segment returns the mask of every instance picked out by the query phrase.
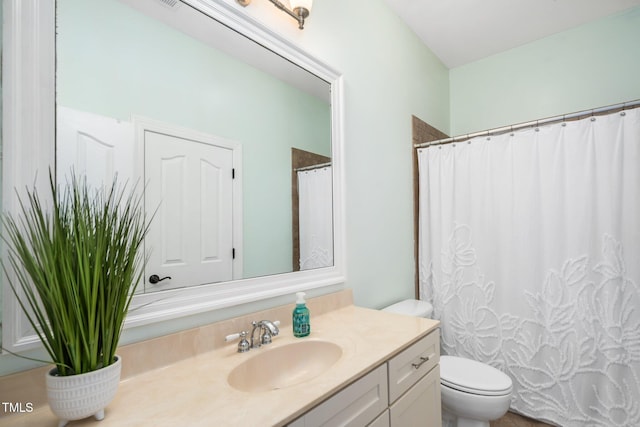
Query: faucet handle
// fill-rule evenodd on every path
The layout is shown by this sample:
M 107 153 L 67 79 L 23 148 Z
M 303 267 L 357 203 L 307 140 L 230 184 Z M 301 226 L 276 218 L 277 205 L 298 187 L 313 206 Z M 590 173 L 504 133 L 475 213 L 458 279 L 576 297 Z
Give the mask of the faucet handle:
M 264 332 L 261 337 L 261 344 L 263 345 L 270 344 L 272 341 L 272 336 L 268 329 L 265 329 Z
M 279 334 L 279 330 L 280 320 L 273 321 L 275 322 L 263 321 L 261 322 L 262 326 L 261 344 L 264 345 L 272 343 L 272 337 Z M 269 322 L 266 325 L 265 322 Z M 270 325 L 271 327 L 266 326 Z
M 225 336 L 225 342 L 229 342 L 234 340 L 240 338 L 241 333 L 236 333 L 232 334 Z M 241 331 L 244 332 L 245 332 L 246 335 L 246 331 Z
M 267 320 L 263 320 L 263 325 L 266 323 L 271 325 L 272 327 L 275 326 L 275 328 L 277 331 L 281 323 L 279 320 L 276 320 L 272 322 Z M 276 335 L 278 334 L 274 334 L 272 335 Z
M 240 340 L 238 344 L 238 353 L 242 353 L 246 352 L 250 350 L 250 344 L 248 340 L 246 339 L 247 333 L 246 331 L 241 331 L 241 332 L 233 334 L 228 335 L 225 337 L 225 341 L 228 342 L 240 338 Z

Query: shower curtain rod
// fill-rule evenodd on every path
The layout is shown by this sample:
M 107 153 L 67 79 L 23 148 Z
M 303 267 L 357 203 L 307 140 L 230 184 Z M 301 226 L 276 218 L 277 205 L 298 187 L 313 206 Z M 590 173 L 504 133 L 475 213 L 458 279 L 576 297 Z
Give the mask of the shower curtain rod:
M 480 136 L 489 136 L 501 134 L 530 127 L 537 127 L 544 125 L 561 122 L 566 120 L 592 116 L 598 114 L 606 113 L 615 110 L 622 110 L 636 108 L 640 107 L 640 99 L 636 100 L 588 110 L 532 121 L 492 129 L 478 132 L 421 143 L 414 144 L 414 148 L 422 148 L 432 146 L 458 142 L 463 141 Z
M 304 167 L 296 168 L 295 170 L 296 172 L 303 171 L 318 169 L 326 167 L 331 166 L 331 162 L 327 162 L 327 163 L 318 164 Z

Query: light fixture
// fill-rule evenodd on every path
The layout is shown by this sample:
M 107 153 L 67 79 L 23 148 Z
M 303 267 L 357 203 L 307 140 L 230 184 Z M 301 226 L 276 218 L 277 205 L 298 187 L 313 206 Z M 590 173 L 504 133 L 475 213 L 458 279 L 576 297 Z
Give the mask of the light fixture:
M 302 30 L 304 26 L 304 21 L 309 15 L 312 5 L 312 0 L 289 0 L 290 5 L 291 9 L 287 8 L 283 3 L 278 0 L 268 0 L 272 3 L 279 9 L 285 12 L 298 21 L 298 28 Z M 251 3 L 251 0 L 236 0 L 241 6 L 245 7 Z

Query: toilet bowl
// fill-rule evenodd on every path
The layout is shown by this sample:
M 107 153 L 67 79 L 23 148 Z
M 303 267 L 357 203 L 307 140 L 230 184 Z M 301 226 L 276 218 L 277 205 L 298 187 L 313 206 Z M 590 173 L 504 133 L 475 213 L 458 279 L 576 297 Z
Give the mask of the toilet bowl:
M 452 421 L 449 425 L 460 427 L 489 427 L 489 421 L 497 419 L 504 415 L 509 409 L 512 389 L 512 381 L 507 375 L 495 368 L 477 361 L 465 358 L 444 355 L 440 357 L 441 380 L 441 398 L 444 417 Z
M 508 411 L 511 398 L 512 386 L 512 381 L 509 376 L 497 369 L 481 362 L 460 357 L 442 355 L 440 358 L 441 398 L 443 414 L 443 424 L 452 427 L 489 427 L 489 421 L 500 418 Z M 433 307 L 429 302 L 409 299 L 396 303 L 382 310 L 388 312 L 430 318 L 433 313 Z

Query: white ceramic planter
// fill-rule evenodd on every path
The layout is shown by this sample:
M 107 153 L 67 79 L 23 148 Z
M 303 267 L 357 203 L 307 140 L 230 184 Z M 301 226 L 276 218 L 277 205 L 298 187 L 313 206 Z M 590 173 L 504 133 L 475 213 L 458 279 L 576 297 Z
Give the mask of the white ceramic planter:
M 93 415 L 98 420 L 102 420 L 104 416 L 104 409 L 114 398 L 120 381 L 121 369 L 121 358 L 116 355 L 116 362 L 99 370 L 83 374 L 67 376 L 55 376 L 56 367 L 46 374 L 46 383 L 49 406 L 54 414 L 60 418 L 58 427 L 64 427 L 68 421 L 86 418 Z

